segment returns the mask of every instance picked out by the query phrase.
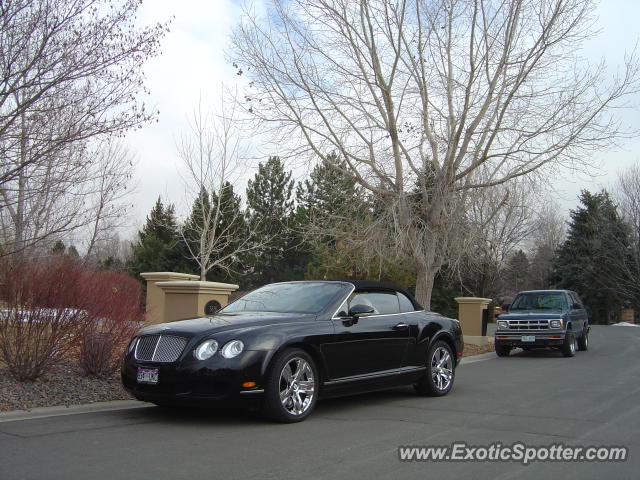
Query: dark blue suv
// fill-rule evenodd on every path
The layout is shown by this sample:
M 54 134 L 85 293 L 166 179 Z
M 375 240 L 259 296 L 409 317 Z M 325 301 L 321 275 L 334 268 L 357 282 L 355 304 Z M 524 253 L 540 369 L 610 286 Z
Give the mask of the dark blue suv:
M 536 290 L 534 291 L 524 291 L 517 294 L 509 308 L 507 313 L 500 315 L 497 320 L 497 328 L 495 334 L 495 349 L 498 356 L 508 356 L 512 348 L 518 347 L 528 350 L 536 348 L 558 348 L 566 357 L 573 357 L 577 350 L 587 351 L 588 343 L 589 327 L 587 313 L 579 297 L 575 292 L 566 290 Z

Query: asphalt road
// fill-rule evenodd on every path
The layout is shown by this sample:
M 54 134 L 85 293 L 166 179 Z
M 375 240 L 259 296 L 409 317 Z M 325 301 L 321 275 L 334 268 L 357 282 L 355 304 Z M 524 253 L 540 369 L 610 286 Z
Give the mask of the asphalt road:
M 290 425 L 271 424 L 243 412 L 166 411 L 156 407 L 81 414 L 0 423 L 0 479 L 143 479 L 345 478 L 424 478 L 571 479 L 576 478 L 640 479 L 640 327 L 592 327 L 590 350 L 565 359 L 556 352 L 516 353 L 508 358 L 494 358 L 460 366 L 453 391 L 444 398 L 422 398 L 405 389 L 320 402 L 315 413 L 306 422 Z M 630 450 L 628 461 L 621 463 L 536 463 L 526 466 L 513 462 L 437 462 L 403 463 L 398 460 L 398 445 L 448 445 L 456 440 L 479 446 L 499 442 L 506 446 L 520 441 L 530 446 L 559 444 L 579 446 L 604 445 L 627 446 Z

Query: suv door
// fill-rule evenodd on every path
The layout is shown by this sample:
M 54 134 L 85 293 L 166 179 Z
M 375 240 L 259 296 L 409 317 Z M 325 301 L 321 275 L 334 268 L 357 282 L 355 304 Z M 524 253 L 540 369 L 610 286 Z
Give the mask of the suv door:
M 578 295 L 574 292 L 569 292 L 570 304 L 569 318 L 572 323 L 573 331 L 579 336 L 584 328 L 587 326 L 587 315 L 583 305 Z
M 403 321 L 405 314 L 400 313 L 398 298 L 394 291 L 377 291 L 373 292 L 354 292 L 332 320 L 336 332 L 321 348 L 327 364 L 328 375 L 331 380 L 401 368 L 410 337 L 410 329 L 408 324 Z M 349 308 L 360 303 L 374 307 L 374 314 L 360 317 L 355 324 L 347 315 Z

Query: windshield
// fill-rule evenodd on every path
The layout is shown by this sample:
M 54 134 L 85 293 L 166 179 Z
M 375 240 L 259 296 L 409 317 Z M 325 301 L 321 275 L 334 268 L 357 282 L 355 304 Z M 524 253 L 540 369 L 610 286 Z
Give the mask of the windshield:
M 553 293 L 545 292 L 533 292 L 518 295 L 511 306 L 510 311 L 519 310 L 563 310 L 567 308 L 566 294 L 558 292 Z
M 323 310 L 331 301 L 337 293 L 346 289 L 346 285 L 337 283 L 308 282 L 310 283 L 286 283 L 266 285 L 245 295 L 220 311 L 221 313 L 250 312 L 316 313 Z

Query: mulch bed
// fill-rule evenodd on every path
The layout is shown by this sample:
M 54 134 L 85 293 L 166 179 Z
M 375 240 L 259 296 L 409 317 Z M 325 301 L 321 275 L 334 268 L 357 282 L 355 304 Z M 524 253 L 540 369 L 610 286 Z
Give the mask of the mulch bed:
M 110 378 L 98 379 L 84 376 L 78 366 L 71 362 L 65 362 L 55 367 L 35 382 L 20 382 L 15 380 L 10 376 L 6 367 L 0 365 L 0 411 L 27 410 L 38 407 L 57 406 L 66 406 L 116 400 L 127 400 L 134 399 L 122 388 L 119 373 Z M 469 344 L 465 344 L 463 357 L 495 351 L 492 344 L 482 347 Z
M 129 400 L 133 398 L 122 388 L 119 373 L 110 378 L 98 379 L 84 376 L 78 366 L 71 362 L 66 362 L 55 367 L 42 377 L 34 382 L 20 382 L 13 379 L 4 366 L 0 366 L 0 411 L 25 410 L 38 407 L 59 406 L 65 406 L 115 400 Z
M 494 352 L 495 348 L 493 344 L 489 344 L 485 346 L 478 346 L 471 344 L 464 344 L 463 357 L 471 356 L 485 353 Z

